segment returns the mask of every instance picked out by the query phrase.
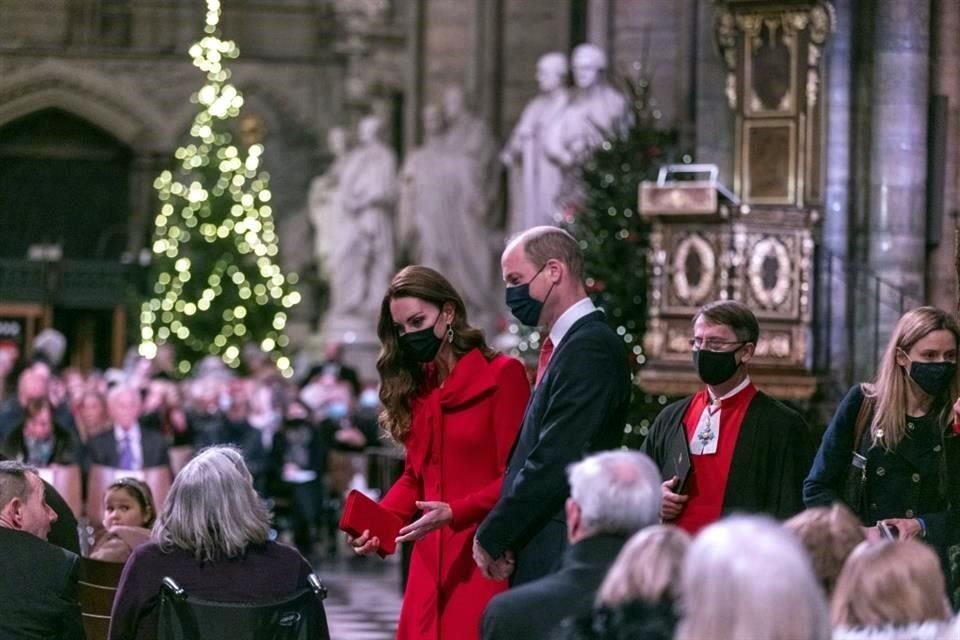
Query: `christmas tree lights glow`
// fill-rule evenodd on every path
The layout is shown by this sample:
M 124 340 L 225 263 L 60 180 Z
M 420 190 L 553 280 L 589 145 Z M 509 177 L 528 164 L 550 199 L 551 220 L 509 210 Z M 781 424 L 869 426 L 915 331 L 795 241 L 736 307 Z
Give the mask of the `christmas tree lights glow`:
M 221 13 L 219 0 L 207 0 L 205 36 L 189 50 L 194 65 L 205 73 L 207 82 L 191 99 L 201 107 L 190 129 L 190 141 L 176 150 L 177 169 L 162 172 L 154 183 L 160 204 L 153 237 L 153 296 L 141 306 L 141 355 L 152 359 L 161 343 L 175 346 L 180 371 L 187 374 L 195 361 L 207 355 L 219 355 L 230 367 L 239 367 L 242 345 L 253 341 L 272 357 L 285 376 L 293 375 L 290 360 L 281 351 L 290 342 L 284 332 L 288 310 L 300 301 L 296 273 L 285 274 L 277 263 L 278 239 L 270 204 L 269 176 L 260 169 L 264 147 L 260 144 L 234 145 L 229 123 L 237 118 L 244 101 L 238 89 L 229 83 L 230 73 L 224 63 L 239 56 L 235 42 L 221 39 L 218 27 Z

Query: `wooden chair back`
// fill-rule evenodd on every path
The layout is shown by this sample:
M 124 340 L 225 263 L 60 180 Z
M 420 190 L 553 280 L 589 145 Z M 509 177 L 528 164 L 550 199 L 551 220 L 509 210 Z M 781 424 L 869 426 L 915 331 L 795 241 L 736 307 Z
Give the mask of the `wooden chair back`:
M 78 596 L 87 640 L 106 640 L 108 636 L 112 607 L 124 564 L 120 563 L 105 562 L 84 557 L 81 561 L 82 565 L 82 575 L 79 583 Z

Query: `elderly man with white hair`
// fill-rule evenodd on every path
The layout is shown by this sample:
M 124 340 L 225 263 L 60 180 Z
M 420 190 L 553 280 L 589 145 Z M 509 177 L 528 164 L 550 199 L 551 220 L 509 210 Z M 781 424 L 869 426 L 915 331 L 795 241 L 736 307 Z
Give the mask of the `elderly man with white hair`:
M 565 506 L 567 533 L 570 545 L 565 554 L 560 571 L 493 597 L 485 611 L 481 625 L 481 635 L 484 640 L 554 638 L 563 620 L 568 617 L 583 615 L 591 610 L 599 586 L 628 538 L 637 531 L 658 522 L 661 498 L 659 473 L 654 463 L 644 454 L 632 451 L 619 450 L 598 453 L 570 466 L 568 476 L 571 492 Z
M 123 384 L 119 384 L 110 389 L 107 396 L 108 413 L 113 427 L 91 439 L 87 442 L 88 462 L 91 464 L 126 470 L 136 470 L 169 465 L 167 441 L 160 432 L 148 429 L 142 429 L 139 420 L 142 406 L 139 389 Z

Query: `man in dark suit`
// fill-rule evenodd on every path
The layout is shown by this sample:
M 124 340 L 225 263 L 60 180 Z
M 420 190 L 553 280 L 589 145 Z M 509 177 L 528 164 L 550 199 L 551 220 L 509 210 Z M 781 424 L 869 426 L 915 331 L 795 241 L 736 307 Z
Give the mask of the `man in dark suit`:
M 531 640 L 556 638 L 563 618 L 584 615 L 592 609 L 596 594 L 604 578 L 629 536 L 658 521 L 661 502 L 660 476 L 657 468 L 647 456 L 633 451 L 610 451 L 593 455 L 571 466 L 568 472 L 571 495 L 566 502 L 567 530 L 570 546 L 565 553 L 561 569 L 555 573 L 500 594 L 492 599 L 485 610 L 481 625 L 481 637 L 485 640 Z
M 35 472 L 18 462 L 0 462 L 0 580 L 0 638 L 82 640 L 85 636 L 76 595 L 79 566 L 78 556 L 45 541 L 56 515 L 45 502 L 43 483 Z
M 54 487 L 44 481 L 44 499 L 46 503 L 54 512 L 55 518 L 51 524 L 49 533 L 46 538 L 49 543 L 60 547 L 80 556 L 80 550 L 78 530 L 78 523 L 70 508 Z M 0 462 L 7 460 L 0 452 Z
M 138 421 L 140 416 L 141 406 L 140 394 L 135 388 L 125 385 L 117 385 L 110 389 L 107 399 L 109 414 L 114 427 L 89 440 L 87 444 L 87 459 L 89 464 L 129 470 L 138 470 L 169 465 L 168 446 L 163 434 L 149 429 L 142 429 Z
M 694 395 L 667 406 L 656 418 L 642 448 L 660 468 L 664 480 L 662 518 L 693 534 L 730 512 L 763 513 L 785 520 L 803 509 L 802 484 L 813 460 L 814 450 L 808 429 L 801 415 L 755 388 L 748 373 L 748 363 L 752 360 L 759 336 L 759 323 L 748 307 L 736 301 L 722 300 L 705 305 L 695 317 L 691 342 L 694 366 L 705 386 Z
M 623 343 L 586 295 L 583 277 L 583 257 L 577 241 L 568 233 L 555 227 L 536 227 L 521 234 L 508 245 L 500 261 L 506 286 L 506 302 L 517 319 L 525 325 L 541 326 L 543 338 L 535 388 L 531 397 L 504 478 L 500 500 L 478 529 L 474 546 L 474 559 L 485 574 L 502 580 L 512 573 L 513 585 L 535 580 L 558 569 L 567 541 L 563 503 L 570 494 L 564 469 L 590 452 L 618 447 L 621 442 L 631 387 L 627 355 Z

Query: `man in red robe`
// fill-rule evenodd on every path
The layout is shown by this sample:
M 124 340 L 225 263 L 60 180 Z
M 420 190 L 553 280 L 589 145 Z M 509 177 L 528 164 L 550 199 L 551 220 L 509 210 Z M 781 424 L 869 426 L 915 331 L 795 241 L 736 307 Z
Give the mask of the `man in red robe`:
M 799 414 L 757 389 L 751 381 L 747 366 L 754 354 L 759 335 L 759 323 L 748 307 L 736 301 L 717 301 L 704 306 L 694 319 L 692 340 L 693 362 L 705 387 L 692 396 L 669 405 L 658 415 L 642 448 L 658 465 L 664 479 L 661 517 L 693 534 L 731 512 L 765 513 L 780 519 L 788 518 L 803 509 L 802 482 L 811 464 L 814 452 L 808 428 Z

